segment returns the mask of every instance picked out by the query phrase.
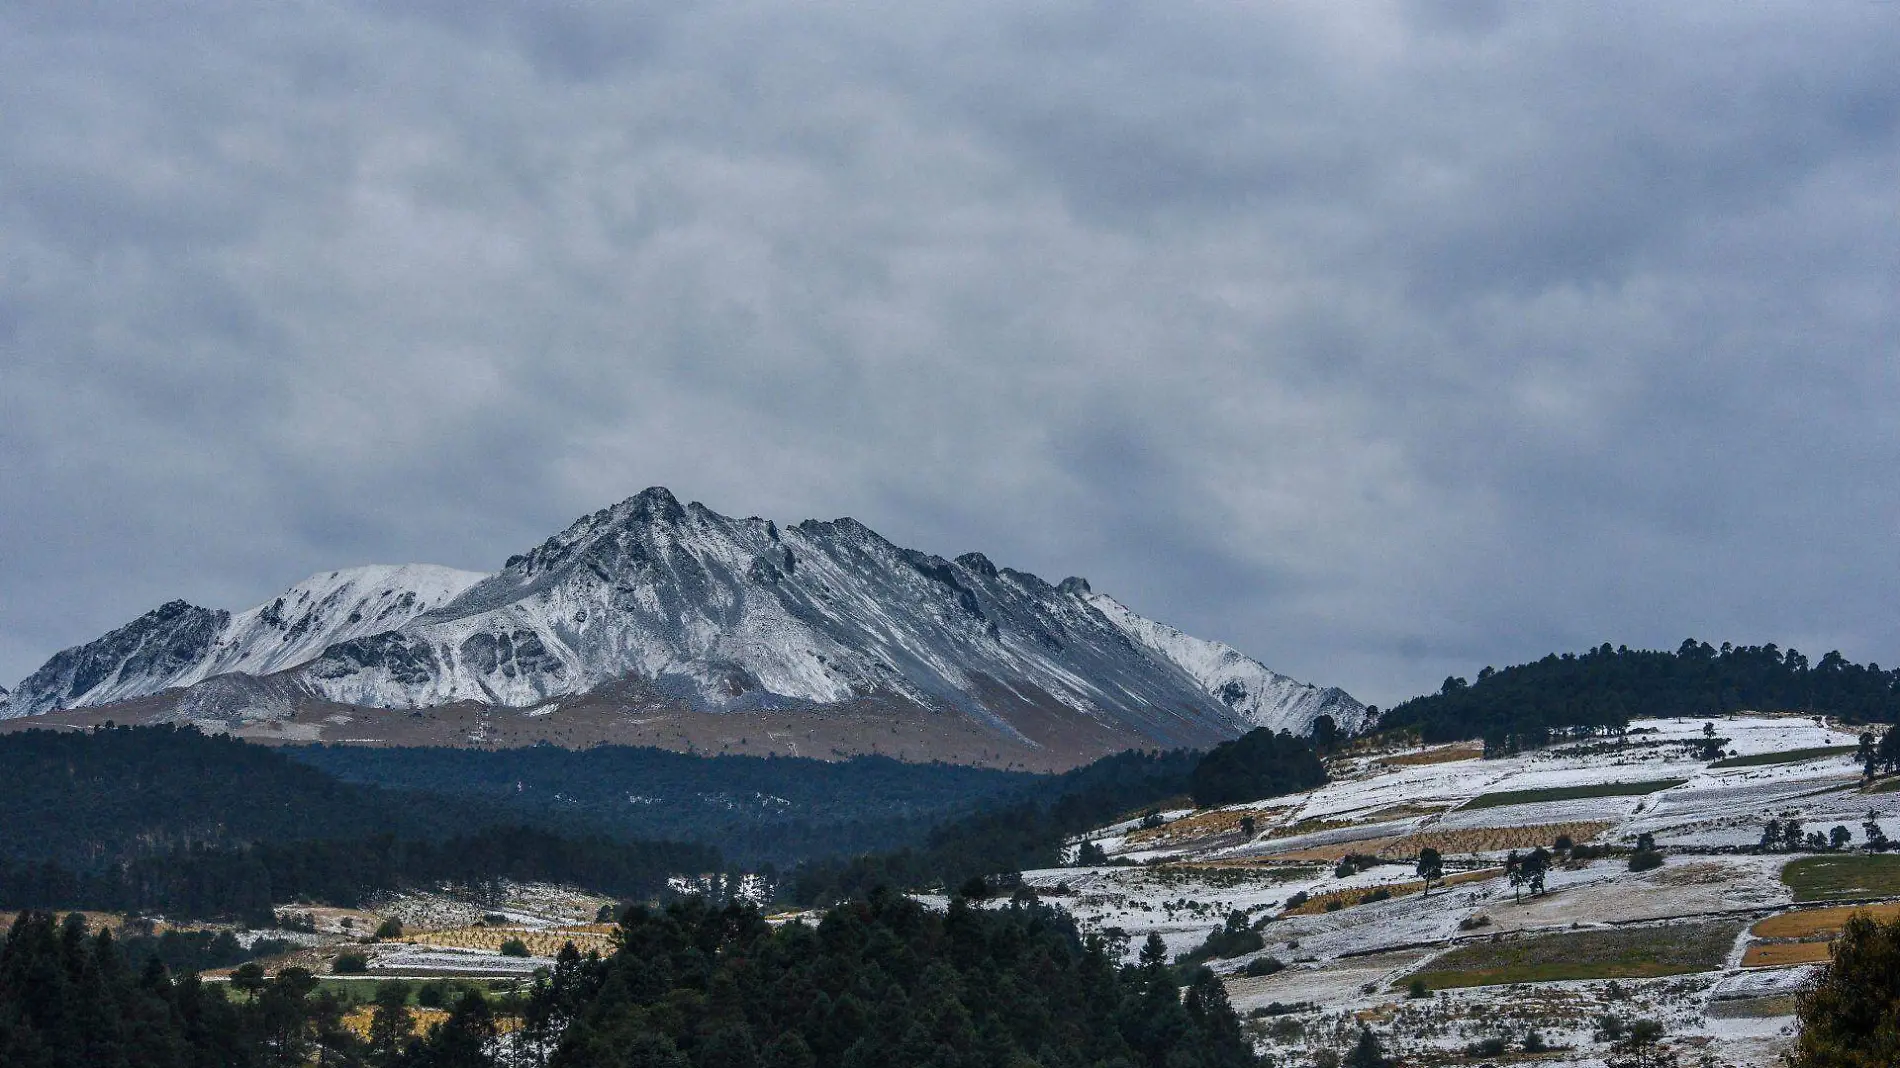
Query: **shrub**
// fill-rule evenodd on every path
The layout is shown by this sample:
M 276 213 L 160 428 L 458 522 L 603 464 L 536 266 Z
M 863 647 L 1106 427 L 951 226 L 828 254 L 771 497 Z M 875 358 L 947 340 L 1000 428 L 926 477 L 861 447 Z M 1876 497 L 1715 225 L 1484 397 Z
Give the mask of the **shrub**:
M 1549 1046 L 1539 1031 L 1532 1027 L 1527 1033 L 1523 1041 L 1523 1050 L 1528 1053 L 1540 1053 L 1548 1050 Z
M 596 923 L 604 924 L 617 922 L 617 907 L 612 903 L 606 903 L 601 905 L 597 911 L 595 918 Z
M 1358 870 L 1354 865 L 1351 859 L 1347 858 L 1340 861 L 1336 866 L 1333 873 L 1336 878 L 1344 879 L 1356 874 Z
M 1309 894 L 1303 890 L 1295 893 L 1286 899 L 1285 906 L 1288 910 L 1296 909 L 1306 904 L 1309 899 Z
M 1244 974 L 1248 977 L 1256 978 L 1270 975 L 1286 968 L 1285 963 L 1273 956 L 1262 956 L 1250 960 L 1244 970 Z
M 1391 899 L 1392 895 L 1388 887 L 1377 887 L 1360 898 L 1359 903 L 1363 905 Z
M 1408 987 L 1408 996 L 1415 999 L 1430 997 L 1429 989 L 1423 978 L 1413 978 Z
M 499 947 L 499 952 L 502 956 L 515 957 L 529 957 L 530 953 L 524 941 L 519 938 L 511 938 L 502 942 Z
M 331 969 L 334 974 L 362 974 L 368 970 L 368 958 L 361 952 L 347 951 L 337 955 L 333 960 Z
M 1329 913 L 1339 911 L 1342 907 L 1342 903 L 1338 898 L 1327 899 L 1323 907 L 1324 911 Z
M 1491 1037 L 1469 1043 L 1465 1048 L 1466 1057 L 1477 1058 L 1494 1058 L 1503 1055 L 1508 1049 L 1508 1042 L 1503 1037 Z
M 383 920 L 374 933 L 375 939 L 388 940 L 400 939 L 403 935 L 403 928 L 399 919 L 392 917 Z
M 1493 922 L 1487 915 L 1463 917 L 1458 924 L 1459 929 L 1467 931 L 1489 926 Z
M 485 913 L 482 917 L 482 924 L 490 926 L 504 926 L 509 922 L 506 915 L 498 913 Z
M 1575 845 L 1572 837 L 1568 834 L 1559 834 L 1556 838 L 1553 844 L 1553 848 L 1558 851 L 1567 853 L 1573 850 Z
M 1629 870 L 1633 872 L 1641 872 L 1651 870 L 1662 866 L 1664 862 L 1662 854 L 1653 850 L 1641 850 L 1632 854 L 1629 861 Z

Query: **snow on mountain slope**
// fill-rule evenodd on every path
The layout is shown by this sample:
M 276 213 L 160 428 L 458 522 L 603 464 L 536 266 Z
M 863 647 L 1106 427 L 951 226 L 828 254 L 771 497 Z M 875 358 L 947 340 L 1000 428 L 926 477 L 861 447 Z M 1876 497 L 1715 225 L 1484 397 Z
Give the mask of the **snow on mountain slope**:
M 1320 715 L 1330 715 L 1341 730 L 1354 733 L 1366 726 L 1367 712 L 1364 706 L 1338 687 L 1323 688 L 1279 674 L 1223 643 L 1192 637 L 1169 625 L 1142 617 L 1108 595 L 1089 592 L 1084 582 L 1077 592 L 1134 640 L 1179 667 L 1251 725 L 1306 735 Z
M 55 709 L 105 704 L 149 695 L 233 672 L 264 674 L 303 664 L 337 642 L 404 626 L 421 613 L 444 603 L 487 576 L 431 565 L 372 565 L 311 576 L 270 601 L 236 615 L 175 600 L 86 645 L 62 651 L 17 687 L 13 697 L 0 707 L 0 718 L 32 715 Z
M 221 633 L 199 673 L 188 681 L 239 671 L 259 676 L 303 664 L 339 642 L 401 628 L 421 614 L 448 603 L 488 575 L 427 564 L 404 565 L 371 565 L 318 574 L 299 582 L 273 600 L 235 615 Z
M 766 519 L 731 519 L 656 488 L 583 519 L 399 634 L 380 635 L 332 648 L 303 674 L 310 686 L 340 701 L 420 706 L 467 698 L 520 707 L 632 673 L 706 710 L 824 705 L 885 692 L 923 705 L 971 712 L 1008 731 L 979 695 L 986 685 L 1000 687 L 1026 704 L 1047 700 L 1096 716 L 1133 724 L 1157 740 L 1228 735 L 1236 729 L 1230 712 L 1179 670 L 1138 647 L 1096 609 L 1034 576 L 996 567 L 978 553 L 951 561 L 895 546 L 854 520 L 810 521 L 782 530 Z
M 656 487 L 588 516 L 488 576 L 433 567 L 363 568 L 315 576 L 268 603 L 235 616 L 174 602 L 87 646 L 61 653 L 19 687 L 6 715 L 111 702 L 222 678 L 191 690 L 193 709 L 239 700 L 252 677 L 269 676 L 273 703 L 307 693 L 350 704 L 413 709 L 460 701 L 524 708 L 628 678 L 700 711 L 821 708 L 868 697 L 963 714 L 1021 742 L 1020 716 L 1076 716 L 1165 745 L 1203 745 L 1259 725 L 1305 730 L 1323 710 L 1346 728 L 1358 725 L 1364 712 L 1350 697 L 1289 680 L 1230 650 L 1143 619 L 1074 578 L 1057 587 L 973 553 L 949 560 L 896 546 L 854 520 L 808 521 L 782 529 L 770 520 L 729 518 Z

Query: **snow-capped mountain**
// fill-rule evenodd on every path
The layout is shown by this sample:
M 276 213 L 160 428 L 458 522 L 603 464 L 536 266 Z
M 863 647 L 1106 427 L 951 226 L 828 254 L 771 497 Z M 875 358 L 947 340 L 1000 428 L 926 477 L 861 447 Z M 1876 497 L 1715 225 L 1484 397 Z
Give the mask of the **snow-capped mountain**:
M 0 716 L 29 716 L 54 709 L 101 705 L 149 695 L 231 673 L 268 674 L 305 664 L 336 643 L 405 626 L 423 612 L 444 604 L 487 575 L 431 565 L 370 566 L 313 575 L 270 601 L 234 615 L 177 601 L 169 602 L 89 644 L 60 652 L 20 684 L 0 710 Z
M 1192 637 L 1169 625 L 1141 617 L 1110 596 L 1089 592 L 1083 585 L 1083 596 L 1125 633 L 1190 675 L 1208 692 L 1216 696 L 1248 724 L 1309 734 L 1320 715 L 1330 716 L 1340 730 L 1352 733 L 1366 727 L 1367 709 L 1338 686 L 1324 688 L 1277 673 L 1223 643 Z
M 1198 744 L 1260 726 L 1306 731 L 1322 712 L 1349 730 L 1361 726 L 1365 710 L 1347 695 L 1290 680 L 1220 643 L 1200 641 L 1136 614 L 1075 578 L 1056 586 L 973 553 L 949 560 L 896 546 L 850 518 L 781 528 L 770 520 L 730 518 L 656 488 L 588 516 L 489 575 L 432 567 L 364 568 L 315 576 L 270 602 L 235 615 L 178 602 L 168 604 L 87 645 L 63 652 L 19 686 L 0 716 L 110 703 L 184 686 L 194 707 L 245 690 L 231 681 L 267 675 L 279 703 L 301 692 L 355 706 L 422 708 L 467 700 L 491 707 L 527 708 L 627 679 L 699 711 L 816 709 L 869 700 L 961 713 L 1022 741 L 1011 719 L 1029 708 L 1079 716 L 1164 744 Z

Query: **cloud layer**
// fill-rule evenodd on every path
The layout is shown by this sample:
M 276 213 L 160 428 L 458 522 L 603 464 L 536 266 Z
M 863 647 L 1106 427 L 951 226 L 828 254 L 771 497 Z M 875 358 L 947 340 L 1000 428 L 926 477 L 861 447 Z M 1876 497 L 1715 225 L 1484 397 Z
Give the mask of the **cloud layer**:
M 858 518 L 901 543 L 947 554 L 973 549 L 1052 578 L 1079 572 L 1141 611 L 1383 705 L 1478 667 L 1601 642 L 1757 641 L 1900 660 L 1900 302 L 1900 9 L 1892 5 L 1098 4 L 416 3 L 0 5 L 0 679 L 172 597 L 239 608 L 319 568 L 415 560 L 489 569 L 579 515 L 655 483 L 732 514 Z

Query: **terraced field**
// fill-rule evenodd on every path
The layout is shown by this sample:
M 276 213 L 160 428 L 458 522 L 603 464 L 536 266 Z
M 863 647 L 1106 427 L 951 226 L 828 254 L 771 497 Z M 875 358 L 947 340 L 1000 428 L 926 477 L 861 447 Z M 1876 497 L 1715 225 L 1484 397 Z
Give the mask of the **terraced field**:
M 1721 966 L 1743 925 L 1736 921 L 1616 930 L 1592 930 L 1541 935 L 1461 946 L 1451 950 L 1405 978 L 1405 983 L 1421 979 L 1429 989 L 1438 989 L 1568 980 L 1649 978 L 1709 970 Z
M 1803 858 L 1790 862 L 1783 870 L 1782 879 L 1792 889 L 1796 902 L 1808 902 L 1848 898 L 1900 897 L 1900 856 L 1889 854 L 1870 855 L 1848 854 L 1830 854 Z
M 1655 780 L 1628 782 L 1612 782 L 1485 793 L 1474 798 L 1462 807 L 1466 810 L 1611 797 L 1640 796 L 1684 785 L 1688 780 L 1681 777 Z
M 1553 846 L 1559 836 L 1568 835 L 1577 845 L 1590 842 L 1614 825 L 1606 821 L 1573 821 L 1560 823 L 1517 826 L 1468 828 L 1426 831 L 1400 837 L 1381 845 L 1377 855 L 1395 859 L 1415 856 L 1425 847 L 1437 848 L 1444 855 L 1530 849 Z

